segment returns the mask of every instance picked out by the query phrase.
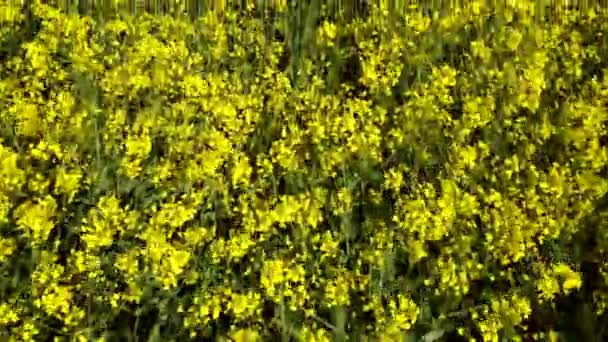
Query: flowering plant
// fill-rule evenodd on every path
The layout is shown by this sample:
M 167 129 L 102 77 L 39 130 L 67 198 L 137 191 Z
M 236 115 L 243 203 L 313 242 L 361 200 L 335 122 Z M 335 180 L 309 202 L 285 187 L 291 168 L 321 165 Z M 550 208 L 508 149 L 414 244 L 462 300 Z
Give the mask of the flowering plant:
M 220 6 L 193 20 L 177 15 L 118 15 L 102 20 L 63 11 L 37 0 L 23 12 L 1 7 L 0 47 L 0 336 L 23 341 L 70 338 L 76 340 L 149 338 L 178 340 L 219 338 L 244 341 L 279 339 L 309 341 L 421 338 L 428 340 L 463 338 L 486 341 L 559 338 L 571 332 L 603 337 L 599 328 L 608 300 L 606 212 L 602 199 L 608 189 L 607 112 L 608 11 L 574 11 L 556 4 L 553 20 L 543 19 L 529 2 L 513 1 L 494 9 L 481 0 L 449 12 L 425 13 L 415 6 L 394 12 L 382 4 L 371 6 L 365 17 L 333 20 L 325 7 L 307 37 L 307 45 L 293 43 L 299 31 L 288 32 L 290 7 L 283 1 L 276 1 L 274 23 Z M 584 329 L 577 320 L 592 318 Z

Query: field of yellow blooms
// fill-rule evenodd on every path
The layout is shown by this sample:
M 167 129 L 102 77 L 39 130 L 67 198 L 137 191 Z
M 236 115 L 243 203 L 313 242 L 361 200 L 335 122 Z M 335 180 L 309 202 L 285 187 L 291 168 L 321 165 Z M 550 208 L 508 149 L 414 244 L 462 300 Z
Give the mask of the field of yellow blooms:
M 0 340 L 5 341 L 545 341 L 600 341 L 608 338 L 608 260 L 608 11 L 603 9 L 570 9 L 557 3 L 541 17 L 533 1 L 511 1 L 499 8 L 476 0 L 465 7 L 428 13 L 412 6 L 399 12 L 375 5 L 364 15 L 343 21 L 323 15 L 295 24 L 278 7 L 273 21 L 231 10 L 211 11 L 195 19 L 174 15 L 116 15 L 105 19 L 75 14 L 35 1 L 24 11 L 2 0 L 0 31 Z

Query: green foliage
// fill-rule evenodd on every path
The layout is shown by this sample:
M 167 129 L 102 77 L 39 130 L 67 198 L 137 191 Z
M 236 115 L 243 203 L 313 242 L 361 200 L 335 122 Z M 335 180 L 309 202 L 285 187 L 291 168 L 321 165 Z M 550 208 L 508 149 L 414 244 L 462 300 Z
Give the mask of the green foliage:
M 0 35 L 0 336 L 25 341 L 53 338 L 127 340 L 346 340 L 512 340 L 603 339 L 608 299 L 607 178 L 608 11 L 575 11 L 556 6 L 552 20 L 540 20 L 529 1 L 494 8 L 481 1 L 443 13 L 427 13 L 414 6 L 398 12 L 371 6 L 365 14 L 332 20 L 331 6 L 289 7 L 279 1 L 269 8 L 276 20 L 266 22 L 253 4 L 247 10 L 217 7 L 192 20 L 179 15 L 121 15 L 96 19 L 35 2 L 25 11 L 13 11 L 3 2 Z

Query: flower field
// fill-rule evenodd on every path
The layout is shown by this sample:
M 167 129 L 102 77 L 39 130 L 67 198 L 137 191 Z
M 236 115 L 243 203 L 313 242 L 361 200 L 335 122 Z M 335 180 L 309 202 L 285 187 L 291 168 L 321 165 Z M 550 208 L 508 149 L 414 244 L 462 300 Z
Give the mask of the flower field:
M 349 16 L 329 6 L 299 7 L 277 0 L 264 11 L 252 4 L 242 7 L 216 6 L 195 17 L 181 14 L 179 4 L 168 13 L 82 13 L 34 0 L 23 6 L 0 0 L 0 340 L 15 341 L 592 341 L 608 340 L 608 259 L 608 12 L 605 8 L 572 8 L 558 2 L 546 8 L 529 1 L 508 1 L 502 7 L 483 0 L 439 10 L 413 5 L 390 9 L 383 1 Z

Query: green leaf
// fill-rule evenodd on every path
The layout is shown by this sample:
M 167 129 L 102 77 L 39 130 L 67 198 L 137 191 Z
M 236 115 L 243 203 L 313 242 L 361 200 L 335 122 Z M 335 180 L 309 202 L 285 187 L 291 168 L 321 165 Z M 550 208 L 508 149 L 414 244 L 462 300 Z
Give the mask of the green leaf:
M 155 324 L 149 336 L 148 341 L 149 342 L 156 342 L 160 341 L 160 324 L 158 323 L 156 324 Z
M 433 330 L 426 334 L 422 337 L 422 341 L 426 342 L 430 342 L 435 341 L 439 339 L 444 335 L 445 331 L 442 329 L 436 329 L 438 330 Z

